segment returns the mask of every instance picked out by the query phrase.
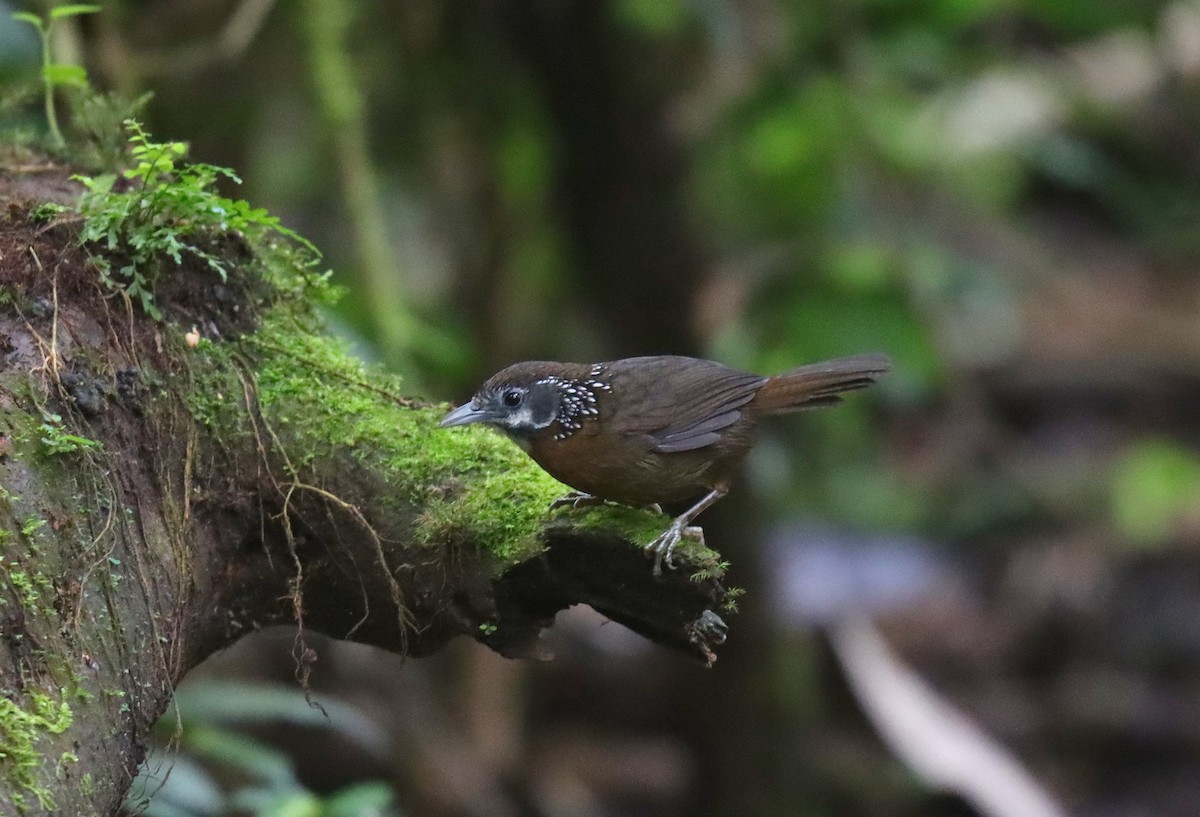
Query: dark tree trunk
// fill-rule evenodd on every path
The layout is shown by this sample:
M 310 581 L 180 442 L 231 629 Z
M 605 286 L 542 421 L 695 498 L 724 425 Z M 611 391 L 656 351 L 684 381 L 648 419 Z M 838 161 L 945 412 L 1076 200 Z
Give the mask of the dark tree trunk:
M 558 158 L 554 193 L 578 263 L 583 298 L 604 323 L 605 340 L 613 357 L 653 353 L 693 353 L 700 347 L 693 323 L 694 301 L 707 261 L 687 223 L 685 159 L 669 111 L 681 89 L 665 85 L 682 74 L 675 55 L 660 43 L 619 28 L 609 2 L 562 3 L 515 0 L 503 6 L 515 49 L 530 69 L 554 121 Z

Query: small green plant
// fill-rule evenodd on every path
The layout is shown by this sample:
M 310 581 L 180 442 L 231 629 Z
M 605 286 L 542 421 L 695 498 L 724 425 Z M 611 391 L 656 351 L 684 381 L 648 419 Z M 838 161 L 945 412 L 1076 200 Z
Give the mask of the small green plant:
M 38 223 L 47 223 L 52 221 L 60 215 L 64 209 L 62 205 L 54 202 L 41 202 L 30 211 L 30 217 L 33 222 Z
M 692 582 L 698 583 L 706 581 L 719 579 L 724 576 L 731 564 L 727 561 L 719 561 L 715 559 L 707 559 L 701 562 L 700 569 L 693 573 L 689 577 Z
M 10 584 L 20 599 L 24 606 L 32 608 L 40 602 L 40 595 L 27 574 L 23 571 L 4 568 Z
M 54 98 L 57 89 L 67 87 L 85 89 L 89 87 L 85 69 L 79 65 L 54 62 L 52 54 L 52 30 L 56 21 L 70 17 L 100 12 L 101 8 L 97 5 L 74 4 L 52 7 L 44 18 L 29 12 L 13 12 L 12 19 L 27 23 L 36 29 L 41 42 L 42 58 L 42 79 L 46 119 L 55 148 L 62 148 L 65 144 L 57 119 Z
M 721 608 L 722 612 L 735 615 L 738 611 L 738 601 L 745 592 L 744 588 L 734 588 L 727 589 L 725 598 L 722 603 Z
M 35 517 L 31 517 L 26 519 L 22 527 L 21 532 L 24 536 L 29 537 L 33 535 L 38 530 L 47 524 L 46 519 L 39 519 Z
M 78 207 L 84 219 L 80 237 L 83 244 L 101 247 L 107 254 L 92 256 L 106 284 L 131 296 L 154 318 L 162 319 L 152 295 L 154 279 L 166 258 L 180 265 L 187 254 L 200 260 L 225 280 L 228 262 L 205 247 L 206 240 L 236 232 L 253 242 L 281 235 L 314 256 L 320 255 L 311 242 L 284 226 L 264 209 L 252 208 L 246 201 L 229 199 L 213 190 L 220 177 L 239 184 L 241 180 L 228 168 L 184 161 L 188 150 L 185 142 L 153 142 L 136 120 L 125 120 L 131 153 L 136 164 L 119 178 L 116 174 L 74 177 L 87 187 Z M 114 270 L 110 258 L 120 257 L 126 262 Z
M 96 450 L 102 448 L 102 443 L 88 438 L 68 433 L 62 425 L 62 416 L 52 413 L 43 413 L 44 422 L 39 426 L 42 433 L 40 440 L 45 452 L 50 455 L 59 455 L 88 450 Z

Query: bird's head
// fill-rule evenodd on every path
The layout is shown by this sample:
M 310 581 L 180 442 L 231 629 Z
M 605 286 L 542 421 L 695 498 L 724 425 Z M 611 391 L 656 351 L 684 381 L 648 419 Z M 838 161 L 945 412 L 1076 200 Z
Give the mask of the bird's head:
M 571 377 L 571 365 L 540 361 L 531 361 L 510 366 L 494 375 L 478 390 L 470 401 L 448 413 L 441 421 L 442 428 L 477 423 L 492 425 L 517 438 L 528 437 L 557 423 L 554 433 L 557 438 L 564 438 L 580 428 L 583 420 L 597 414 L 597 392 L 608 390 L 608 385 L 599 380 L 599 367 L 579 366 L 588 377 Z

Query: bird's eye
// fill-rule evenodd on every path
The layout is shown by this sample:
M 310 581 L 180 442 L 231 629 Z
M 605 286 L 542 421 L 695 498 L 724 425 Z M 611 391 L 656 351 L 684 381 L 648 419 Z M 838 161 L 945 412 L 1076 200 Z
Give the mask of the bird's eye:
M 511 408 L 519 406 L 522 401 L 523 395 L 519 390 L 513 389 L 508 389 L 501 394 L 501 401 L 504 406 Z

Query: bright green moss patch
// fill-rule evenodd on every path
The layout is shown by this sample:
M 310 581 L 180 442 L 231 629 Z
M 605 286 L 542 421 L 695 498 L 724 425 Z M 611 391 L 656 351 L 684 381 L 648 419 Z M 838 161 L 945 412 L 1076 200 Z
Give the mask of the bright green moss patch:
M 557 511 L 553 519 L 576 529 L 589 530 L 620 535 L 641 546 L 647 546 L 666 530 L 672 520 L 668 516 L 651 510 L 612 503 L 605 504 L 584 509 Z M 694 576 L 698 578 L 718 578 L 725 572 L 718 553 L 693 539 L 685 537 L 675 546 L 674 555 L 676 559 L 684 558 L 699 569 Z
M 371 500 L 384 509 L 402 503 L 423 510 L 413 534 L 415 544 L 438 544 L 453 541 L 480 541 L 501 561 L 508 562 L 529 556 L 541 547 L 540 533 L 548 503 L 568 490 L 548 476 L 505 437 L 485 429 L 441 429 L 438 424 L 446 408 L 416 405 L 400 395 L 400 380 L 369 369 L 348 351 L 344 342 L 291 318 L 283 307 L 268 314 L 260 332 L 241 340 L 242 353 L 231 344 L 201 344 L 196 350 L 191 374 L 199 386 L 191 397 L 193 417 L 226 435 L 254 432 L 245 414 L 244 379 L 252 377 L 257 401 L 268 428 L 259 429 L 261 436 L 281 443 L 294 473 L 286 475 L 302 481 L 315 472 L 345 467 L 349 458 L 387 489 Z M 238 353 L 258 360 L 253 374 L 237 374 L 244 366 Z
M 38 531 L 46 525 L 46 520 L 28 516 L 17 531 L 0 527 L 0 586 L 7 585 L 8 594 L 0 594 L 0 608 L 10 602 L 20 605 L 22 616 L 54 616 L 54 611 L 50 604 L 55 597 L 55 590 L 44 558 L 39 557 L 41 550 L 36 538 Z M 13 521 L 0 516 L 0 525 L 12 525 Z
M 511 466 L 472 482 L 470 490 L 459 492 L 451 498 L 440 498 L 431 503 L 420 518 L 417 536 L 426 542 L 452 542 L 472 539 L 488 543 L 491 553 L 504 563 L 512 563 L 531 556 L 541 548 L 540 533 L 546 520 L 548 504 L 565 492 L 565 487 L 534 465 Z M 481 429 L 460 436 L 479 437 L 483 434 L 499 435 Z M 523 457 L 519 449 L 504 440 L 499 439 Z
M 555 512 L 554 520 L 566 523 L 575 528 L 587 530 L 593 530 L 619 534 L 640 545 L 647 545 L 664 532 L 670 523 L 669 517 L 651 510 L 612 503 L 575 510 L 565 508 Z M 679 549 L 685 547 L 681 542 Z
M 42 692 L 31 692 L 24 708 L 9 698 L 0 698 L 0 768 L 16 788 L 33 796 L 44 810 L 54 810 L 56 806 L 52 793 L 37 785 L 37 773 L 44 760 L 36 745 L 40 738 L 49 734 L 61 734 L 73 724 L 73 714 L 68 704 Z M 22 805 L 24 798 L 16 795 L 14 801 Z
M 190 385 L 180 391 L 186 399 L 190 413 L 196 421 L 207 428 L 218 431 L 227 438 L 238 433 L 249 433 L 250 429 L 245 415 L 246 407 L 243 386 L 230 354 L 231 348 L 228 344 L 216 344 L 202 339 L 191 355 Z
M 338 339 L 299 330 L 283 321 L 271 321 L 249 342 L 262 353 L 257 375 L 259 405 L 276 432 L 288 443 L 288 457 L 297 468 L 327 457 L 350 456 L 379 473 L 393 489 L 413 499 L 424 499 L 425 491 L 443 491 L 446 481 L 493 475 L 514 468 L 529 470 L 532 465 L 511 442 L 491 433 L 457 433 L 437 426 L 445 408 L 417 405 L 400 395 L 400 380 L 368 369 Z

